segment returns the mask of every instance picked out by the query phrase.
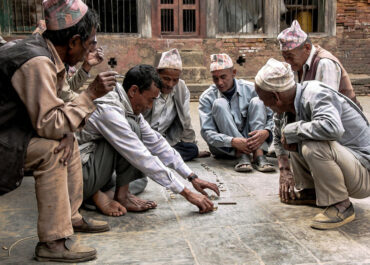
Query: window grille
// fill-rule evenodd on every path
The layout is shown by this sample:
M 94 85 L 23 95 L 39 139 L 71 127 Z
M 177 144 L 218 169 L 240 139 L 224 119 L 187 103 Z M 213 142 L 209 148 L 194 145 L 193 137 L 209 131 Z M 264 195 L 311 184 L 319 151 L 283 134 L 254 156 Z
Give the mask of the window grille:
M 280 11 L 281 9 L 281 16 L 280 31 L 290 26 L 292 22 L 296 19 L 300 24 L 302 29 L 306 32 L 312 33 L 315 32 L 325 32 L 325 0 L 284 0 L 281 4 Z
M 174 31 L 174 14 L 173 9 L 161 9 L 161 32 L 164 33 L 169 33 Z
M 263 22 L 264 2 L 266 1 L 260 0 L 219 0 L 218 20 L 219 24 L 218 27 L 219 33 L 234 34 L 250 34 L 263 33 L 263 29 L 264 21 Z
M 87 5 L 98 13 L 100 18 L 100 27 L 97 32 L 110 33 L 138 33 L 137 18 L 137 9 L 136 0 L 83 0 Z
M 42 6 L 42 0 L 4 0 L 2 7 L 5 10 L 2 10 L 3 16 L 1 23 L 4 30 L 8 30 L 13 33 L 29 33 L 33 31 L 36 27 L 38 21 L 44 17 Z

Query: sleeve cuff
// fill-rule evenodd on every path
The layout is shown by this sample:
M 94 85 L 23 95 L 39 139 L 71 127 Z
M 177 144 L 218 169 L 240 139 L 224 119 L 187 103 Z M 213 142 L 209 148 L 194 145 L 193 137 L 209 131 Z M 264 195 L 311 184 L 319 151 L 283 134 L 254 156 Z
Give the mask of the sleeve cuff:
M 232 144 L 231 144 L 233 137 L 229 136 L 228 136 L 224 138 L 224 143 L 223 147 L 232 147 Z
M 295 122 L 287 125 L 286 126 L 284 129 L 284 135 L 288 144 L 296 143 L 300 142 L 300 139 L 298 135 L 298 124 L 299 123 Z
M 173 175 L 173 180 L 171 184 L 166 188 L 168 188 L 173 192 L 177 194 L 182 192 L 184 190 L 185 186 L 182 182 L 181 182 L 174 176 Z
M 178 174 L 179 174 L 185 179 L 191 174 L 194 172 L 184 163 L 183 164 L 179 169 L 177 169 Z

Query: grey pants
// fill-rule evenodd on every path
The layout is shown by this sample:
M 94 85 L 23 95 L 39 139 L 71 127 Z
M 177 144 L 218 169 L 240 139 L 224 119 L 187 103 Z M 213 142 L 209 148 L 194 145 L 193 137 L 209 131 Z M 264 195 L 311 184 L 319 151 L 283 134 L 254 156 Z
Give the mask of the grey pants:
M 147 184 L 147 180 L 141 171 L 140 171 L 133 166 L 114 149 L 106 140 L 102 139 L 97 144 L 96 150 L 90 156 L 88 162 L 83 165 L 83 179 L 84 185 L 83 189 L 84 197 L 83 195 L 84 200 L 89 198 L 99 190 L 106 191 L 116 186 L 119 187 L 130 184 L 130 193 L 137 194 L 144 190 Z M 141 138 L 140 128 L 134 120 L 128 117 L 128 120 L 134 132 Z
M 266 107 L 260 99 L 256 97 L 257 98 L 252 98 L 249 104 L 247 112 L 246 123 L 241 132 L 237 127 L 234 120 L 229 103 L 226 98 L 219 98 L 214 101 L 212 109 L 212 115 L 215 122 L 220 133 L 230 136 L 234 137 L 249 138 L 248 134 L 253 131 L 258 130 L 263 130 L 266 126 L 267 118 Z M 235 157 L 235 149 L 231 147 L 217 147 L 209 145 L 209 149 L 213 155 L 218 156 Z M 264 151 L 268 151 L 268 145 L 265 141 L 261 147 Z

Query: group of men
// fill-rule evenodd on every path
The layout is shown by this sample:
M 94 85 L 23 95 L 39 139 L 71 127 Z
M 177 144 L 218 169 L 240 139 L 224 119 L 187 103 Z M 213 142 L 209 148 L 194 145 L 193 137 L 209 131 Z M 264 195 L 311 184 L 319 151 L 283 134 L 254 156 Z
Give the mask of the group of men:
M 202 213 L 213 211 L 213 204 L 204 189 L 209 189 L 220 195 L 217 185 L 201 179 L 184 162 L 199 157 L 210 156 L 208 151 L 199 151 L 191 124 L 189 104 L 190 92 L 181 78 L 182 64 L 178 49 L 173 49 L 163 53 L 157 68 L 147 65 L 137 65 L 126 73 L 122 84 L 116 82 L 116 71 L 101 72 L 86 89 L 76 93 L 87 79 L 89 70 L 103 60 L 103 51 L 97 47 L 96 33 L 99 23 L 97 15 L 80 0 L 43 1 L 47 29 L 41 34 L 37 32 L 27 39 L 4 45 L 0 50 L 0 153 L 2 162 L 0 166 L 0 195 L 19 187 L 25 172 L 31 172 L 34 177 L 38 210 L 38 242 L 35 252 L 36 259 L 42 261 L 79 262 L 94 259 L 97 254 L 95 249 L 75 244 L 70 238 L 74 232 L 104 232 L 110 229 L 107 222 L 86 219 L 78 212 L 81 205 L 92 207 L 109 216 L 122 216 L 128 211 L 139 212 L 157 208 L 156 202 L 141 199 L 136 195 L 145 189 L 148 177 L 197 206 Z M 370 195 L 370 132 L 369 125 L 354 94 L 348 75 L 338 59 L 321 47 L 312 45 L 306 33 L 301 30 L 296 21 L 278 36 L 283 56 L 287 63 L 270 59 L 257 74 L 254 83 L 235 78 L 236 70 L 228 54 L 215 54 L 211 56 L 210 72 L 214 83 L 199 98 L 199 112 L 202 136 L 214 156 L 236 159 L 235 171 L 250 172 L 254 168 L 262 172 L 275 171 L 274 167 L 265 156 L 270 144 L 274 145 L 280 172 L 280 198 L 283 203 L 325 206 L 327 210 L 313 218 L 311 226 L 320 229 L 334 228 L 354 220 L 354 209 L 348 197 L 363 198 Z M 198 193 L 192 192 L 178 179 L 171 169 L 190 182 Z M 83 62 L 81 68 L 67 79 L 67 72 L 79 62 Z

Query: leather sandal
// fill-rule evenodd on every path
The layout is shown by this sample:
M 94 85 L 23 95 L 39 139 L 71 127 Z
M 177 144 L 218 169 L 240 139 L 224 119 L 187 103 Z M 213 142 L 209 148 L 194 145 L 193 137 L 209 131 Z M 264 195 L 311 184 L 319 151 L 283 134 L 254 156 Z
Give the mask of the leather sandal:
M 242 155 L 241 159 L 239 161 L 234 167 L 235 171 L 240 172 L 251 172 L 253 169 L 251 162 L 248 155 Z
M 253 165 L 255 169 L 261 172 L 271 172 L 275 171 L 274 165 L 272 163 L 268 162 L 267 157 L 266 159 L 265 155 L 261 155 L 263 156 L 257 156 L 255 160 Z

